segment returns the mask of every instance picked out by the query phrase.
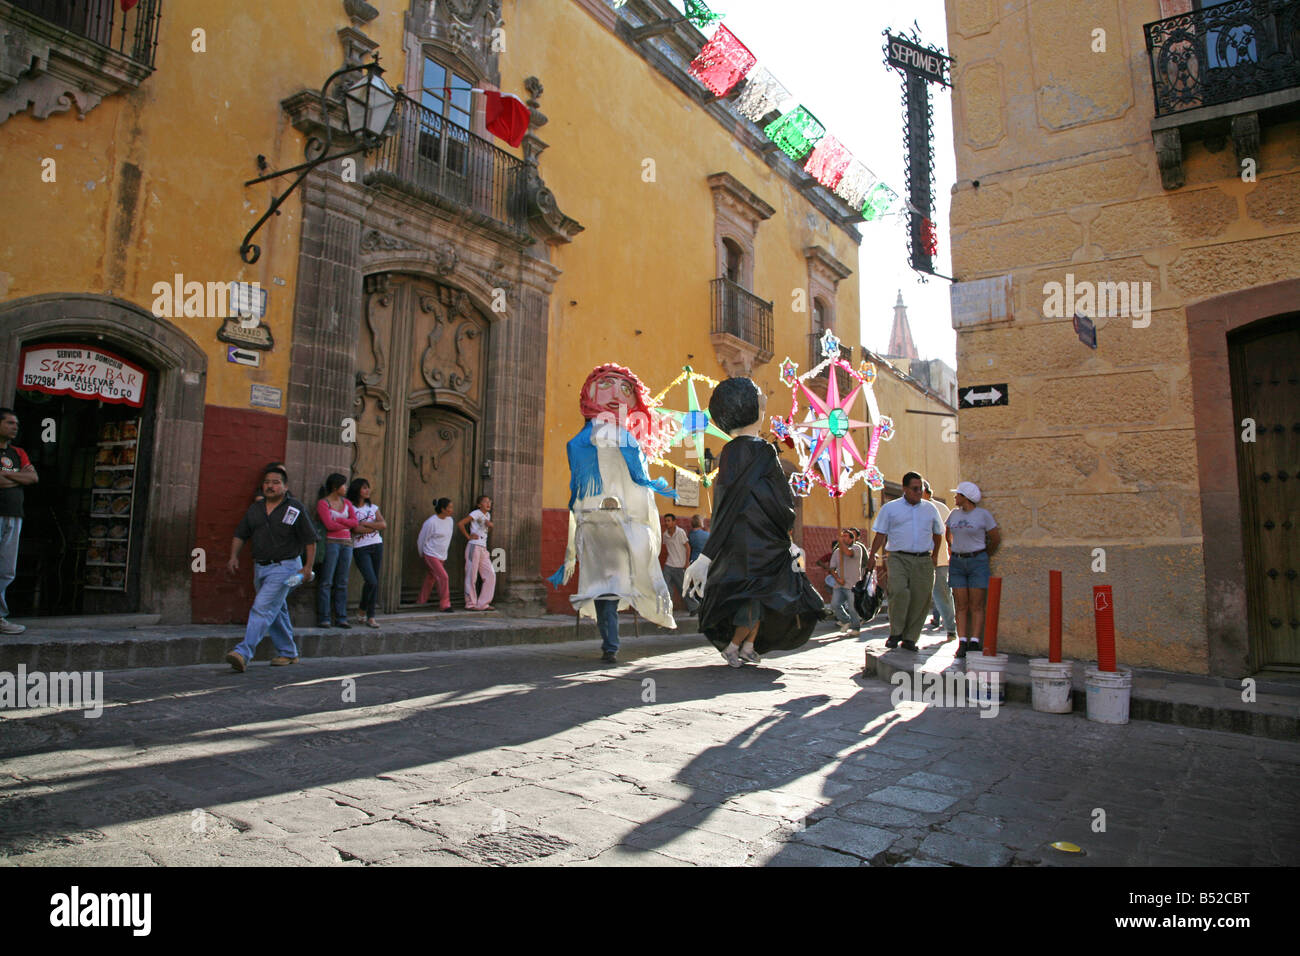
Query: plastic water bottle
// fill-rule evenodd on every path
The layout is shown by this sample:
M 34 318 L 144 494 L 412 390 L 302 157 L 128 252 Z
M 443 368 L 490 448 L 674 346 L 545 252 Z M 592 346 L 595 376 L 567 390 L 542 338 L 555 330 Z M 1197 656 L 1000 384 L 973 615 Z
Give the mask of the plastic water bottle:
M 286 583 L 290 589 L 296 588 L 304 582 L 304 573 L 300 571 L 289 577 Z

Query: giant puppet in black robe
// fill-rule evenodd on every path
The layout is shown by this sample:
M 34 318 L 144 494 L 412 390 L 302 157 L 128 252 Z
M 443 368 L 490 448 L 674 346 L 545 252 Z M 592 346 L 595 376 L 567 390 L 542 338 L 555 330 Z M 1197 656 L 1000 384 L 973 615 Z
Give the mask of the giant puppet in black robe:
M 752 599 L 761 605 L 761 621 L 754 643 L 756 652 L 796 649 L 804 644 L 823 615 L 824 603 L 803 571 L 797 570 L 790 535 L 795 523 L 795 502 L 774 447 L 760 438 L 746 435 L 733 438 L 721 451 L 710 534 L 702 553 L 709 561 L 699 618 L 701 631 L 720 652 L 724 650 L 735 634 L 734 616 Z M 718 423 L 729 432 L 750 422 Z

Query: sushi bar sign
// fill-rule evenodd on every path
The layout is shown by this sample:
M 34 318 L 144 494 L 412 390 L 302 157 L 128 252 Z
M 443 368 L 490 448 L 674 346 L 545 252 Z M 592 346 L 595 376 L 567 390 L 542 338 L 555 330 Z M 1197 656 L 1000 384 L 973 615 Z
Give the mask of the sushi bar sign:
M 46 344 L 24 348 L 22 355 L 19 388 L 37 391 L 52 395 L 70 395 L 138 408 L 142 406 L 147 377 L 145 370 L 111 353 L 73 345 Z

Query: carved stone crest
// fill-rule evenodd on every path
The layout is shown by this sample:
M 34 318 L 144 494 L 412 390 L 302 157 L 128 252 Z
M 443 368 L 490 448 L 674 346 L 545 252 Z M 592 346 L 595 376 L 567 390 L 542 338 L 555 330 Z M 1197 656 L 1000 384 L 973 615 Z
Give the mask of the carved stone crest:
M 418 247 L 404 240 L 386 235 L 375 229 L 371 229 L 364 233 L 360 241 L 360 247 L 363 252 L 410 250 Z
M 447 276 L 454 272 L 459 262 L 459 253 L 452 243 L 445 241 L 436 246 L 433 251 L 433 262 L 439 275 Z

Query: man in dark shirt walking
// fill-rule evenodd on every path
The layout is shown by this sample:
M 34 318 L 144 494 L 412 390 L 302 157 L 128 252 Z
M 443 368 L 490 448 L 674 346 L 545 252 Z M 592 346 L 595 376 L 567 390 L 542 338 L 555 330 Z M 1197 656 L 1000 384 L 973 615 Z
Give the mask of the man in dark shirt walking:
M 235 532 L 227 568 L 232 575 L 239 569 L 238 555 L 245 541 L 252 539 L 256 597 L 249 614 L 245 638 L 226 658 L 235 671 L 243 673 L 263 638 L 269 634 L 277 653 L 270 662 L 273 667 L 297 662 L 298 654 L 287 604 L 288 595 L 295 585 L 311 580 L 317 537 L 305 505 L 286 494 L 287 472 L 277 464 L 268 468 L 263 476 L 262 487 L 263 498 L 251 504 Z M 306 547 L 305 571 L 300 554 Z
M 25 452 L 11 443 L 18 433 L 19 421 L 11 408 L 0 408 L 0 634 L 19 634 L 27 630 L 25 626 L 9 622 L 5 591 L 15 578 L 23 512 L 23 487 L 37 483 L 38 477 Z

